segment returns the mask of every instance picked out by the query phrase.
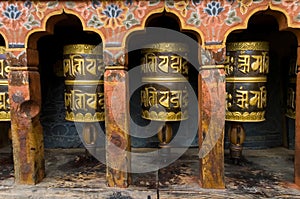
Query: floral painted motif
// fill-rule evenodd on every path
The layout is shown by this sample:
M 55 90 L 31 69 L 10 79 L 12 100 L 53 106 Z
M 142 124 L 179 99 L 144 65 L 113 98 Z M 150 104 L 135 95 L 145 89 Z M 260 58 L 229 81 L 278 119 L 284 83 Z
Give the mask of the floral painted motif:
M 100 20 L 98 16 L 99 15 L 92 15 L 92 17 L 88 20 L 87 24 L 89 27 L 100 28 L 102 25 L 103 27 L 103 24 Z
M 185 26 L 196 27 L 205 34 L 205 39 L 219 43 L 225 28 L 232 27 L 242 22 L 243 18 L 257 6 L 252 4 L 261 4 L 265 6 L 269 3 L 263 0 L 179 0 L 167 0 L 163 1 L 159 0 L 139 1 L 128 0 L 120 1 L 103 1 L 99 0 L 79 1 L 60 1 L 56 0 L 50 1 L 39 1 L 26 0 L 22 1 L 0 1 L 0 28 L 5 32 L 12 32 L 10 38 L 14 37 L 14 41 L 19 44 L 21 40 L 19 36 L 37 27 L 41 27 L 51 10 L 60 9 L 65 8 L 66 13 L 76 13 L 81 17 L 83 22 L 86 22 L 86 27 L 98 29 L 105 29 L 105 34 L 111 34 L 117 30 L 129 29 L 141 24 L 145 17 L 151 10 L 151 5 L 155 9 L 160 8 L 154 6 L 161 5 L 163 9 L 163 3 L 168 13 L 172 12 L 179 16 L 180 20 L 184 20 Z M 284 9 L 289 15 L 291 19 L 291 23 L 300 23 L 300 0 L 269 0 L 270 5 Z
M 147 8 L 148 8 L 147 1 L 139 1 L 139 3 L 138 1 L 136 5 L 134 5 L 134 7 L 133 12 L 136 17 L 137 15 L 137 18 L 143 18 L 145 15 Z
M 241 13 L 243 14 L 247 13 L 249 7 L 254 3 L 259 3 L 264 1 L 262 0 L 237 0 L 240 10 Z
M 23 7 L 19 4 L 4 4 L 3 7 L 2 16 L 0 16 L 0 20 L 2 23 L 2 27 L 4 23 L 5 24 L 4 28 L 14 30 L 16 30 L 22 27 L 23 25 L 27 20 L 26 13 L 27 13 L 27 9 Z
M 125 27 L 127 29 L 131 28 L 132 26 L 140 24 L 140 19 L 142 19 L 148 11 L 147 10 L 150 6 L 154 6 L 160 3 L 160 0 L 140 1 L 131 1 L 127 0 L 123 2 L 121 1 L 105 1 L 93 0 L 90 2 L 79 2 L 81 3 L 71 1 L 69 2 L 65 2 L 66 8 L 79 12 L 82 17 L 87 21 L 87 26 L 99 29 L 100 28 L 104 28 L 113 30 L 118 29 Z
M 109 5 L 104 9 L 102 13 L 106 15 L 109 18 L 118 18 L 123 11 L 123 10 L 118 7 L 117 5 L 112 4 L 110 5 Z
M 95 8 L 93 7 L 97 6 L 98 3 L 95 3 L 95 1 L 92 1 L 92 3 L 90 2 L 66 2 L 66 6 L 67 8 L 75 10 L 78 13 L 86 20 L 87 20 L 91 17 L 94 12 Z
M 284 7 L 285 7 L 286 12 L 290 14 L 289 15 L 293 17 L 293 18 L 296 22 L 300 22 L 300 4 L 299 0 L 272 0 L 272 3 L 275 5 L 280 5 Z
M 126 15 L 128 8 L 126 7 L 122 4 L 114 4 L 107 2 L 103 2 L 104 5 L 103 5 L 97 9 L 98 15 L 100 20 L 105 28 L 110 28 L 115 29 L 123 25 L 123 21 L 126 19 Z
M 224 23 L 223 19 L 225 18 L 225 14 L 227 14 L 224 12 L 225 8 L 220 4 L 220 2 L 219 2 L 214 1 L 207 3 L 203 10 L 204 14 L 205 13 L 207 14 L 202 16 L 202 21 L 204 25 L 208 25 L 211 24 L 212 26 L 219 25 L 223 24 Z
M 240 11 L 243 15 L 244 14 L 248 11 L 248 7 L 251 6 L 251 5 L 253 1 L 254 0 L 237 0 L 238 4 L 239 2 Z
M 58 5 L 58 1 L 51 1 L 46 3 L 38 2 L 34 2 L 27 0 L 28 1 L 13 3 L 15 4 L 2 4 L 2 18 L 0 15 L 0 21 L 2 21 L 6 24 L 5 28 L 14 30 L 23 28 L 24 26 L 27 30 L 31 30 L 33 27 L 37 27 L 41 25 L 41 20 L 44 19 L 44 15 L 46 10 L 49 9 L 53 9 Z M 9 24 L 7 27 L 7 23 Z M 37 16 L 38 20 L 36 18 Z
M 300 2 L 299 1 L 287 0 L 282 0 L 281 3 L 285 8 L 286 6 L 287 11 L 290 12 L 294 12 L 298 10 L 300 6 Z
M 101 2 L 98 0 L 92 0 L 92 5 L 94 9 L 95 9 L 100 6 L 101 6 Z
M 3 11 L 3 15 L 8 18 L 12 20 L 18 20 L 20 17 L 22 13 L 19 9 L 18 11 L 18 7 L 16 5 L 12 4 L 11 4 Z
M 44 17 L 45 11 L 49 9 L 53 9 L 58 6 L 58 1 L 49 1 L 51 2 L 47 2 L 46 4 L 44 3 L 38 2 L 35 4 L 34 2 L 33 6 L 35 7 L 36 11 L 37 18 L 38 17 L 41 21 Z
M 214 17 L 219 15 L 223 10 L 224 12 L 224 8 L 222 7 L 221 6 L 219 2 L 213 1 L 209 3 L 208 3 L 206 7 L 204 8 L 204 12 L 211 16 L 215 16 Z
M 185 17 L 187 14 L 189 2 L 188 0 L 184 1 L 175 2 L 174 5 L 175 8 L 180 11 L 181 15 Z
M 227 18 L 225 19 L 225 23 L 229 26 L 230 26 L 236 23 L 240 23 L 242 20 L 239 16 L 238 17 L 235 9 L 231 9 L 227 14 Z
M 187 21 L 188 24 L 191 24 L 197 26 L 195 27 L 199 27 L 201 25 L 200 14 L 199 16 L 198 12 L 192 12 L 190 17 Z

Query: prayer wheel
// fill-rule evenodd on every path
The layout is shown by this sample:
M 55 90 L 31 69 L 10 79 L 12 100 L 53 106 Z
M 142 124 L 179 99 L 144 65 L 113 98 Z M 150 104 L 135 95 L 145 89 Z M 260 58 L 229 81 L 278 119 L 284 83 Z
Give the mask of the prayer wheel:
M 1 46 L 0 47 L 0 93 L 1 97 L 0 102 L 0 121 L 10 121 L 11 117 L 10 116 L 10 107 L 8 91 L 8 79 L 9 67 L 6 63 L 5 61 L 6 57 L 5 52 L 5 47 Z
M 142 117 L 147 120 L 162 121 L 177 121 L 186 120 L 188 117 L 187 105 L 188 107 L 188 92 L 187 87 L 189 64 L 187 60 L 188 47 L 182 43 L 161 42 L 163 43 L 157 43 L 146 45 L 142 50 L 142 61 L 141 59 L 142 66 L 141 70 L 143 87 L 142 86 L 141 93 Z
M 86 44 L 72 44 L 64 46 L 63 54 L 63 65 L 65 80 L 65 101 L 66 115 L 65 119 L 69 121 L 80 122 L 93 122 L 104 121 L 105 116 L 104 113 L 104 84 L 103 80 L 104 68 L 102 54 L 102 48 L 98 46 Z
M 265 120 L 265 110 L 267 103 L 267 88 L 266 90 L 267 75 L 269 68 L 269 46 L 268 42 L 234 42 L 232 43 L 228 43 L 226 47 L 226 59 L 225 63 L 227 100 L 226 109 L 226 121 L 245 122 L 259 122 Z
M 225 71 L 226 75 L 226 111 L 225 120 L 232 122 L 228 132 L 230 140 L 230 156 L 237 164 L 242 154 L 242 145 L 245 139 L 245 131 L 243 127 L 243 122 L 260 122 L 265 120 L 265 110 L 267 103 L 267 91 L 266 86 L 267 78 L 267 74 L 269 70 L 269 42 L 233 42 L 227 44 L 226 49 Z
M 290 63 L 289 72 L 288 84 L 287 93 L 287 101 L 286 116 L 292 119 L 295 119 L 296 103 L 296 85 L 297 71 L 297 67 L 296 60 L 292 59 Z

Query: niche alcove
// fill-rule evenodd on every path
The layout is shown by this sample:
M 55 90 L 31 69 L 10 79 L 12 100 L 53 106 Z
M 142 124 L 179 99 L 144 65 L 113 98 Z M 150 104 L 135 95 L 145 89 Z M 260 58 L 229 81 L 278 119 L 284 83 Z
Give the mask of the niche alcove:
M 142 52 L 146 47 L 148 45 L 153 43 L 166 42 L 174 43 L 179 42 L 186 43 L 188 47 L 188 60 L 192 66 L 189 67 L 188 78 L 188 82 L 190 86 L 189 95 L 194 95 L 194 99 L 197 99 L 198 79 L 199 64 L 198 61 L 198 45 L 200 39 L 192 32 L 188 32 L 181 29 L 179 21 L 175 15 L 164 12 L 163 13 L 154 15 L 149 17 L 146 23 L 145 29 L 143 31 L 133 32 L 128 38 L 127 43 L 128 55 L 127 53 L 129 76 L 130 111 L 131 123 L 130 121 L 131 143 L 132 147 L 153 147 L 155 148 L 159 146 L 159 140 L 157 134 L 161 122 L 147 120 L 142 117 L 141 94 L 141 90 L 143 86 L 141 70 L 142 66 Z M 195 109 L 191 109 L 189 115 L 189 119 L 178 122 L 172 122 L 172 129 L 173 133 L 172 137 L 179 135 L 182 142 L 178 143 L 177 147 L 198 146 L 197 133 L 197 129 L 192 127 L 193 125 L 188 124 L 197 124 L 197 108 Z M 194 105 L 189 103 L 189 106 L 197 105 L 197 100 Z M 178 128 L 182 129 L 180 133 L 178 133 Z
M 243 30 L 237 30 L 229 34 L 226 43 L 235 42 L 264 41 L 269 42 L 269 72 L 267 75 L 266 90 L 267 88 L 267 103 L 265 113 L 265 121 L 259 122 L 242 122 L 243 124 L 246 136 L 243 146 L 246 148 L 266 148 L 283 146 L 292 149 L 294 148 L 295 138 L 295 124 L 293 119 L 286 117 L 287 111 L 287 96 L 290 67 L 296 66 L 297 52 L 297 38 L 292 32 L 286 31 L 280 31 L 278 22 L 276 18 L 280 13 L 268 10 L 261 12 L 255 13 L 249 20 L 247 29 Z M 226 147 L 228 147 L 228 130 L 230 122 L 226 121 Z
M 37 49 L 39 53 L 39 70 L 41 79 L 42 107 L 40 120 L 43 127 L 45 148 L 79 148 L 83 147 L 82 133 L 83 127 L 78 121 L 77 123 L 65 120 L 66 113 L 64 100 L 65 86 L 65 79 L 63 70 L 63 46 L 71 44 L 80 44 L 101 45 L 102 40 L 99 35 L 93 32 L 83 30 L 80 20 L 74 15 L 62 13 L 63 14 L 51 17 L 48 21 L 47 25 L 51 26 L 51 30 L 52 34 L 45 35 L 39 38 L 37 42 Z M 95 137 L 93 142 L 98 144 L 102 141 L 104 143 L 104 138 Z M 104 122 L 99 122 L 100 126 L 104 131 Z

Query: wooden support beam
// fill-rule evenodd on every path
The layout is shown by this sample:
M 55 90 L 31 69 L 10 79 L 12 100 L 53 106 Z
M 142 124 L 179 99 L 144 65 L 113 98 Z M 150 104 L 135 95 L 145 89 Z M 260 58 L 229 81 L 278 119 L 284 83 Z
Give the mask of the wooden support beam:
M 104 77 L 105 107 L 106 107 L 105 111 L 106 141 L 106 162 L 107 168 L 106 177 L 108 186 L 113 187 L 127 187 L 130 183 L 130 148 L 129 125 L 129 117 L 128 78 L 127 71 L 122 67 L 106 67 Z
M 41 109 L 41 101 L 40 78 L 37 65 L 33 66 L 27 65 L 29 63 L 24 63 L 24 56 L 14 56 L 18 53 L 28 55 L 22 51 L 20 52 L 11 52 L 7 53 L 7 61 L 10 67 L 9 82 L 9 95 L 11 111 L 11 126 L 13 150 L 14 161 L 15 181 L 16 183 L 25 184 L 35 184 L 41 181 L 45 174 L 44 154 L 43 135 L 42 127 L 39 120 L 39 116 Z M 37 60 L 38 59 L 37 52 L 32 50 L 30 54 L 34 54 Z M 35 61 L 31 61 L 30 63 L 35 63 Z M 15 57 L 20 57 L 19 60 Z
M 199 76 L 199 94 L 200 120 L 199 122 L 200 126 L 198 136 L 199 134 L 200 160 L 200 186 L 204 188 L 208 188 L 221 189 L 225 188 L 224 175 L 224 124 L 216 124 L 216 122 L 224 122 L 224 115 L 222 109 L 226 110 L 225 109 L 225 82 L 220 79 L 215 79 L 215 73 L 220 74 L 220 78 L 224 77 L 220 69 L 220 73 L 218 69 L 212 69 L 204 72 L 207 77 Z M 211 108 L 213 103 L 218 103 L 218 112 L 214 112 Z M 217 121 L 215 122 L 211 122 L 211 118 Z M 215 125 L 214 127 L 210 127 L 210 125 Z M 214 102 L 215 99 L 218 102 Z
M 225 115 L 225 75 L 223 65 L 219 65 L 215 64 L 215 60 L 222 60 L 224 49 L 222 50 L 218 50 L 216 54 L 213 50 L 212 53 L 212 65 L 208 65 L 202 66 L 199 74 L 198 83 L 199 120 L 199 129 L 198 133 L 199 139 L 200 181 L 200 185 L 202 188 L 223 189 L 225 188 L 224 173 L 224 137 Z

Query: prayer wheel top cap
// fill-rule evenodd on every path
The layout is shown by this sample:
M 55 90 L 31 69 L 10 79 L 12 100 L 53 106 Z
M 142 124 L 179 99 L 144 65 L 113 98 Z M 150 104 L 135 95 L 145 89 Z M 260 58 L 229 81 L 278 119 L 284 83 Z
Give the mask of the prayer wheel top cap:
M 156 43 L 148 44 L 144 46 L 143 47 L 142 51 L 145 52 L 187 52 L 188 50 L 188 46 L 186 44 L 178 42 L 159 42 L 161 43 Z
M 0 54 L 4 54 L 6 52 L 6 48 L 4 46 L 0 46 Z
M 249 41 L 245 42 L 231 42 L 226 44 L 226 50 L 229 51 L 234 51 L 251 50 L 264 51 L 268 51 L 269 49 L 269 42 L 263 41 Z
M 98 54 L 102 53 L 102 47 L 99 45 L 81 44 L 68 44 L 70 45 L 65 45 L 63 50 L 64 54 L 76 54 L 80 53 L 85 54 Z

